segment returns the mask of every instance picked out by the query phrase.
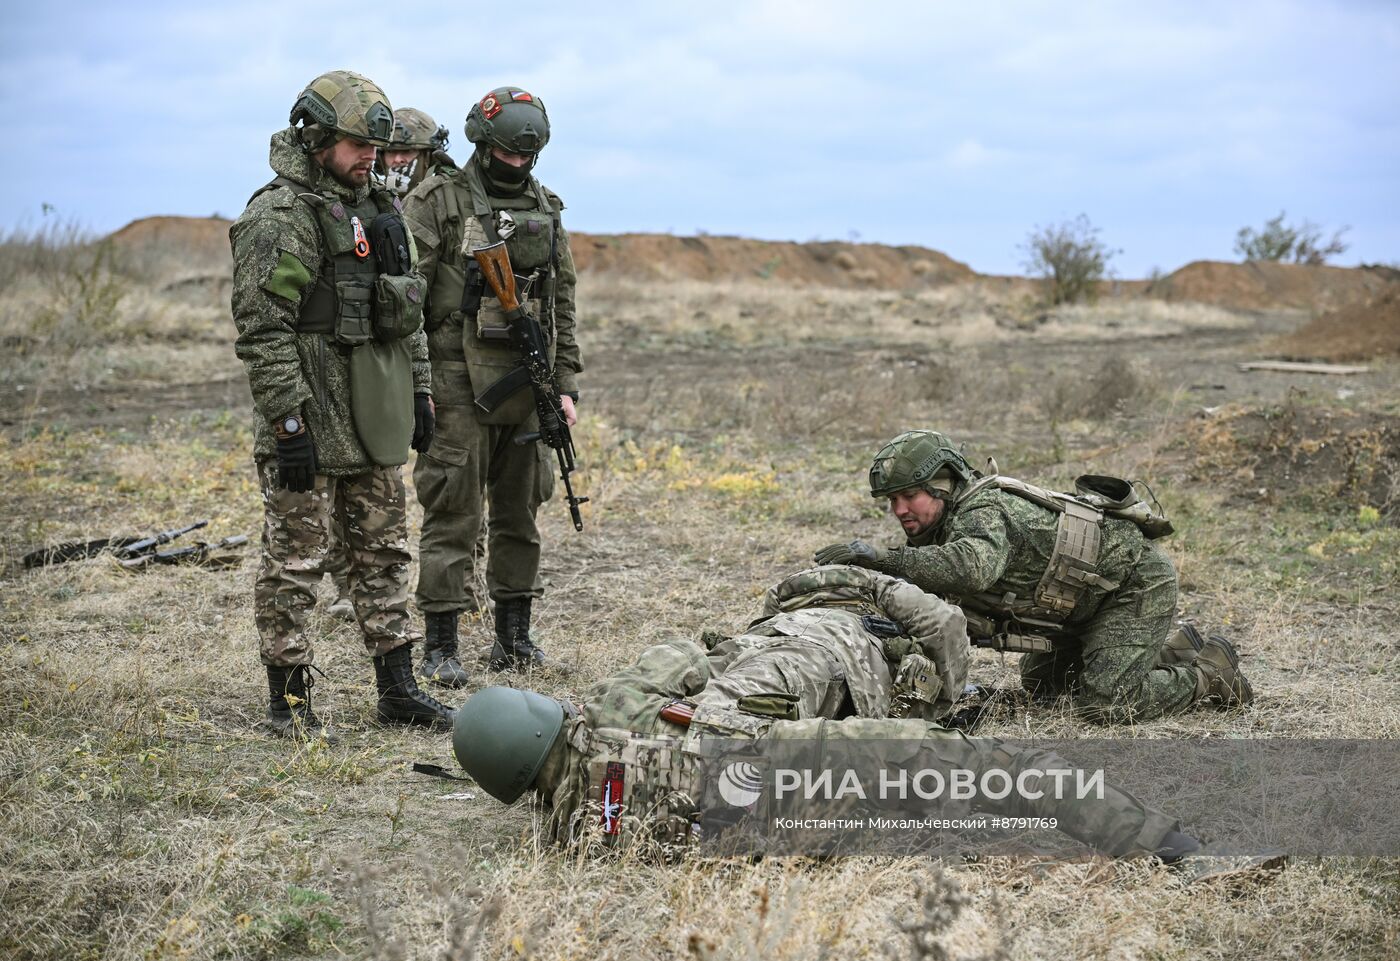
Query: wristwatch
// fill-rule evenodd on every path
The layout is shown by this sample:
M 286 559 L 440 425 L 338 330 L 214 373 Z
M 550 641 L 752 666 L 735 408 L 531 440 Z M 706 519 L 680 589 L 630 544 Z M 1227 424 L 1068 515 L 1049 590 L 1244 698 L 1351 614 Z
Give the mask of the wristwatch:
M 302 433 L 305 428 L 304 423 L 300 415 L 293 413 L 274 421 L 274 430 L 279 438 L 287 438 Z

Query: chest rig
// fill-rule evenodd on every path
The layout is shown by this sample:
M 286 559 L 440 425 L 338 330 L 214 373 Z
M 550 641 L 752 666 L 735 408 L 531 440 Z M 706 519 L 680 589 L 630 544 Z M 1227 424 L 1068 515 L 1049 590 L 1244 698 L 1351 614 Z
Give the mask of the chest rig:
M 401 212 L 400 202 L 389 191 L 374 189 L 358 204 L 349 204 L 331 195 L 316 192 L 304 184 L 279 175 L 253 196 L 278 187 L 290 187 L 299 199 L 312 209 L 321 235 L 321 268 L 310 292 L 303 300 L 299 314 L 297 332 L 321 334 L 348 348 L 369 342 L 374 334 L 376 317 L 375 284 L 382 271 L 378 253 L 368 241 L 371 225 L 380 214 Z
M 552 338 L 559 253 L 560 216 L 540 183 L 532 177 L 520 196 L 503 198 L 488 195 L 474 164 L 468 164 L 457 174 L 458 182 L 466 187 L 471 210 L 461 208 L 461 191 L 449 191 L 449 200 L 462 226 L 462 244 L 450 254 L 461 274 L 462 288 L 459 293 L 448 289 L 433 289 L 434 316 L 455 305 L 467 339 L 503 345 L 509 342 L 508 328 L 498 301 L 490 292 L 472 250 L 504 239 L 521 300 L 539 321 L 546 336 Z
M 1049 561 L 1031 599 L 985 592 L 966 599 L 976 608 L 1009 615 L 1031 623 L 1063 624 L 1091 587 L 1106 591 L 1115 590 L 1120 584 L 1099 574 L 1098 567 L 1105 512 L 1072 495 L 1048 490 L 1013 478 L 992 474 L 978 479 L 959 495 L 958 502 L 963 502 L 987 487 L 993 487 L 1030 501 L 1059 515 L 1054 544 Z

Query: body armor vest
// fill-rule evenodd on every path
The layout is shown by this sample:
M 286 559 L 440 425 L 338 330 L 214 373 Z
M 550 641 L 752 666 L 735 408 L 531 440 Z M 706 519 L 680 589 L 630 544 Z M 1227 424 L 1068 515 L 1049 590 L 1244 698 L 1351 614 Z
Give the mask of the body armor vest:
M 660 723 L 661 730 L 650 734 L 618 728 L 592 728 L 580 717 L 564 730 L 570 750 L 567 773 L 553 795 L 554 837 L 561 842 L 573 843 L 593 841 L 609 847 L 642 837 L 665 848 L 684 846 L 695 841 L 700 830 L 696 819 L 707 777 L 717 773 L 706 770 L 706 739 L 758 739 L 765 735 L 775 719 L 747 714 L 727 706 L 699 705 L 687 727 Z
M 520 298 L 530 309 L 551 341 L 554 328 L 554 288 L 557 275 L 559 216 L 539 181 L 531 177 L 526 190 L 518 197 L 501 198 L 487 195 L 475 165 L 469 164 L 454 175 L 454 188 L 448 191 L 449 218 L 461 223 L 461 243 L 455 248 L 445 243 L 429 298 L 428 330 L 432 331 L 450 318 L 464 324 L 464 347 L 505 345 L 509 342 L 498 302 L 487 287 L 471 251 L 504 238 L 513 271 L 521 280 Z M 471 208 L 462 207 L 464 189 Z
M 352 206 L 331 195 L 314 192 L 307 186 L 284 177 L 277 177 L 254 195 L 283 186 L 291 188 L 314 212 L 322 240 L 322 266 L 313 288 L 301 305 L 297 332 L 324 334 L 347 346 L 356 346 L 370 340 L 374 329 L 375 283 L 381 271 L 377 252 L 371 249 L 367 239 L 370 225 L 380 213 L 401 211 L 400 202 L 387 191 L 372 189 L 360 204 Z M 361 245 L 366 254 L 362 256 L 356 250 Z
M 1105 511 L 1081 501 L 1073 495 L 1047 490 L 1013 478 L 993 474 L 979 478 L 958 494 L 955 507 L 987 487 L 994 487 L 1031 501 L 1059 515 L 1055 541 L 1049 562 L 1032 598 L 987 593 L 961 598 L 977 612 L 1008 615 L 1019 621 L 1037 626 L 1054 627 L 1064 623 L 1090 587 L 1112 592 L 1120 583 L 1104 578 L 1097 570 Z

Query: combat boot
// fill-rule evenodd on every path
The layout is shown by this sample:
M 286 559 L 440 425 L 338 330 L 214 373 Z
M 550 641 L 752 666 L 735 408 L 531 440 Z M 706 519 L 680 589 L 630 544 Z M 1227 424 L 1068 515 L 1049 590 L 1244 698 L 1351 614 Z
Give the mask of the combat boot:
M 314 683 L 309 664 L 289 666 L 266 665 L 270 698 L 266 718 L 269 729 L 277 735 L 303 738 L 326 737 L 322 723 L 312 710 L 311 689 Z
M 385 722 L 424 725 L 445 729 L 451 727 L 454 711 L 420 690 L 413 674 L 410 644 L 403 644 L 383 656 L 373 657 L 379 698 L 377 708 L 379 717 Z
M 1164 667 L 1179 664 L 1193 664 L 1205 644 L 1205 640 L 1191 623 L 1182 622 L 1175 633 L 1169 636 L 1159 654 L 1157 665 Z
M 419 668 L 419 675 L 449 687 L 456 688 L 464 687 L 469 678 L 458 658 L 457 626 L 459 614 L 458 610 L 435 613 L 426 613 L 425 618 L 426 628 L 425 635 L 424 656 Z
M 495 610 L 496 639 L 490 654 L 489 666 L 492 671 L 519 670 L 544 667 L 547 663 L 544 653 L 532 640 L 529 628 L 531 616 L 532 597 L 496 601 Z
M 1197 685 L 1194 701 L 1208 700 L 1224 708 L 1243 706 L 1253 701 L 1252 687 L 1239 669 L 1239 656 L 1231 642 L 1218 635 L 1211 635 L 1205 642 L 1193 665 L 1197 673 Z

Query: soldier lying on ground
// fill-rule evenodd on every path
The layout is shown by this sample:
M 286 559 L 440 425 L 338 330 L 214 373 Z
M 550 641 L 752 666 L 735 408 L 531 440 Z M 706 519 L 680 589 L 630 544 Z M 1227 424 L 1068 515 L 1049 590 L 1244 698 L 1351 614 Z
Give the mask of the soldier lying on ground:
M 1087 476 L 1080 481 L 1115 486 L 1116 500 L 1091 492 L 1087 498 L 1058 494 L 995 473 L 974 471 L 945 434 L 922 430 L 902 433 L 878 452 L 870 470 L 871 497 L 885 498 L 907 536 L 906 546 L 881 550 L 861 541 L 831 545 L 815 553 L 818 564 L 852 564 L 893 575 L 948 598 L 995 623 L 1055 635 L 1049 650 L 1025 654 L 1021 662 L 1022 683 L 1035 697 L 1071 696 L 1084 719 L 1101 723 L 1143 722 L 1182 712 L 1204 702 L 1226 707 L 1248 704 L 1254 693 L 1238 667 L 1238 654 L 1230 642 L 1216 635 L 1204 640 L 1193 630 L 1174 632 L 1178 578 L 1169 557 L 1152 540 L 1171 532 L 1165 519 L 1148 511 L 1124 480 Z
M 457 712 L 452 744 L 460 764 L 488 794 L 509 805 L 532 789 L 550 809 L 550 831 L 557 842 L 570 843 L 599 828 L 604 799 L 621 805 L 616 822 L 676 841 L 692 837 L 697 823 L 693 799 L 701 796 L 703 742 L 709 739 L 799 739 L 867 743 L 873 758 L 893 742 L 912 743 L 943 767 L 977 772 L 997 768 L 1015 777 L 1025 769 L 1069 769 L 1073 766 L 1049 752 L 1012 745 L 992 737 L 970 738 L 936 724 L 965 679 L 967 640 L 960 610 L 889 576 L 845 566 L 827 566 L 794 574 L 768 591 L 760 618 L 744 633 L 705 648 L 682 638 L 649 647 L 632 666 L 588 689 L 580 708 L 525 690 L 491 687 L 474 694 Z M 1179 828 L 1179 822 L 1109 785 L 1100 797 L 987 800 L 985 814 L 1053 818 L 1063 833 L 1113 856 L 1153 855 L 1165 861 L 1187 860 L 1197 875 L 1280 866 L 1281 857 L 1236 859 L 1225 865 Z M 893 666 L 911 655 L 926 657 L 934 664 L 931 696 L 918 702 L 922 720 L 885 717 L 899 697 Z M 886 637 L 885 619 L 901 626 L 903 634 Z

